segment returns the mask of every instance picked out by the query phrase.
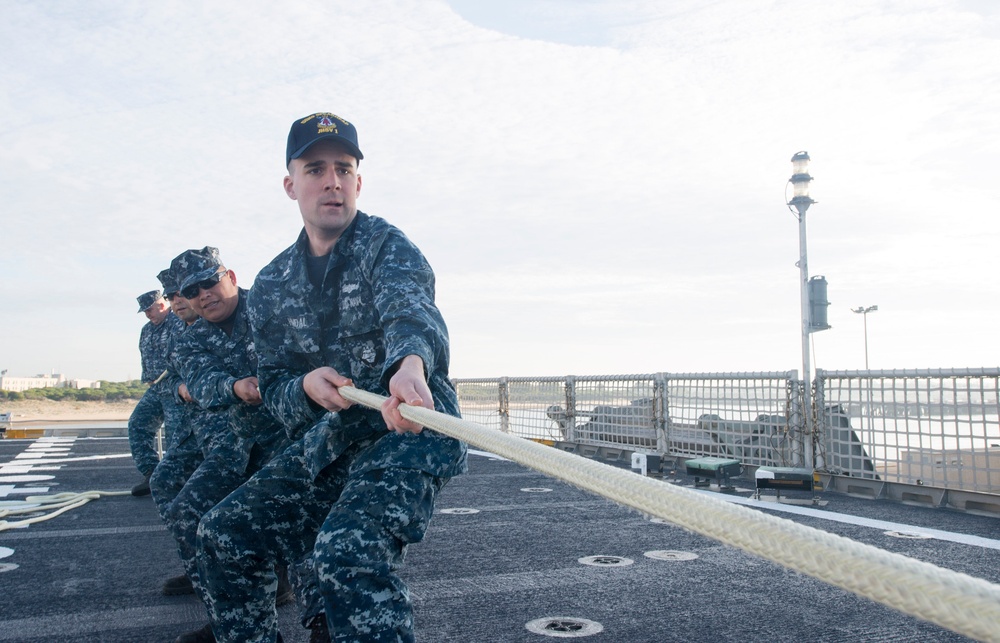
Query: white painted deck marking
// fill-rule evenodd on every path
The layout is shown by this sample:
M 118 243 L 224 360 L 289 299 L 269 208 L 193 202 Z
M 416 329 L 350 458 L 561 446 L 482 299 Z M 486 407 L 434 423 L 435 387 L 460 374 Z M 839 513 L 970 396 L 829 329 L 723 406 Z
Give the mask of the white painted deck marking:
M 55 479 L 53 475 L 0 475 L 0 483 L 35 482 L 41 482 Z M 1 474 L 7 472 L 0 472 Z
M 49 487 L 23 487 L 19 488 L 12 485 L 0 485 L 0 499 L 12 495 L 39 495 L 48 493 L 50 489 Z
M 123 454 L 117 454 L 101 455 L 85 456 L 66 458 L 56 458 L 39 460 L 31 465 L 32 466 L 39 464 L 59 464 L 71 462 L 89 461 L 120 458 L 130 458 L 132 454 L 127 453 Z M 23 464 L 27 463 L 19 463 Z
M 469 448 L 467 452 L 469 455 L 473 455 L 485 457 L 495 460 L 507 461 L 508 459 L 502 457 L 497 455 L 490 452 L 473 449 Z
M 721 494 L 706 491 L 696 490 L 697 493 L 705 493 L 732 503 L 798 515 L 812 517 L 847 524 L 869 527 L 883 531 L 898 531 L 923 535 L 939 540 L 992 549 L 1000 550 L 1000 540 L 991 539 L 977 536 L 873 519 L 827 511 L 767 501 L 762 501 L 741 497 L 728 497 Z

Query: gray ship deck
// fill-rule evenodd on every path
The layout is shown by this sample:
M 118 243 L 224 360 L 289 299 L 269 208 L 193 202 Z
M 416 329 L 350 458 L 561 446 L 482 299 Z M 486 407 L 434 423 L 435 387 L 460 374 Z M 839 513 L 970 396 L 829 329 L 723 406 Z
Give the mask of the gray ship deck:
M 476 452 L 470 455 L 470 473 L 453 480 L 440 494 L 436 516 L 425 542 L 410 548 L 402 573 L 414 596 L 418 642 L 539 642 L 587 632 L 585 621 L 573 621 L 561 633 L 554 620 L 563 617 L 599 623 L 603 631 L 580 637 L 595 642 L 898 641 L 966 641 L 964 637 L 669 524 L 649 520 L 635 512 L 511 462 Z M 0 641 L 165 642 L 204 623 L 204 610 L 193 596 L 169 597 L 160 594 L 161 581 L 182 572 L 174 547 L 149 498 L 104 497 L 45 522 L 0 532 Z M 819 515 L 782 514 L 787 518 L 993 582 L 1000 582 L 998 519 L 942 509 L 931 509 L 825 493 Z M 0 439 L 0 502 L 23 499 L 27 494 L 126 490 L 138 480 L 124 438 L 77 438 L 44 469 L 19 474 L 8 466 L 36 442 L 32 440 Z M 306 641 L 307 633 L 298 626 L 294 605 L 278 611 L 285 641 Z M 892 522 L 899 532 L 916 527 L 946 531 L 932 540 L 887 536 L 887 525 L 863 519 Z M 593 556 L 629 558 L 633 565 L 583 565 L 578 559 Z M 657 551 L 696 553 L 694 560 L 658 560 L 644 554 Z M 749 497 L 751 482 L 737 479 L 737 497 Z M 529 630 L 525 625 L 540 618 L 547 635 Z M 34 475 L 52 475 L 52 480 L 33 480 Z M 679 485 L 694 482 L 680 474 Z M 757 504 L 770 512 L 774 505 Z

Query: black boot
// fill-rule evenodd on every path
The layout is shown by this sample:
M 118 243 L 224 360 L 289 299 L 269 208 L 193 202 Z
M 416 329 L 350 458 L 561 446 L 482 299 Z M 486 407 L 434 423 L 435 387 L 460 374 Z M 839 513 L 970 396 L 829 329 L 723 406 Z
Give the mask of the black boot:
M 169 596 L 189 594 L 195 593 L 191 581 L 186 574 L 182 575 L 167 579 L 164 583 L 162 589 L 162 593 Z
M 215 643 L 216 639 L 212 631 L 210 624 L 206 624 L 200 629 L 185 633 L 175 639 L 175 643 Z
M 146 475 L 143 481 L 137 484 L 132 488 L 131 493 L 134 496 L 140 497 L 141 496 L 145 496 L 150 494 L 150 488 L 149 484 L 151 473 Z
M 275 603 L 277 607 L 279 607 L 295 601 L 295 595 L 292 587 L 288 579 L 288 569 L 282 566 L 275 569 L 278 579 L 278 585 Z
M 307 627 L 310 633 L 309 643 L 330 643 L 331 641 L 325 616 L 326 615 L 322 613 L 312 618 Z

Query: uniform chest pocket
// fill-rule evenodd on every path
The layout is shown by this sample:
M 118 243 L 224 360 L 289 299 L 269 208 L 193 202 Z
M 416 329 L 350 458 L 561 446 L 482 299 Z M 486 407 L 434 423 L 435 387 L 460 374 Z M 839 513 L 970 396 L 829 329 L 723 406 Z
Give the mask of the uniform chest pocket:
M 320 352 L 322 335 L 318 318 L 310 313 L 285 318 L 285 335 L 289 344 L 286 348 L 294 352 L 312 354 Z
M 349 358 L 351 371 L 350 376 L 358 380 L 358 384 L 369 386 L 379 381 L 385 357 L 385 352 L 382 329 L 378 327 L 374 319 L 367 320 L 368 323 L 355 323 L 361 320 L 356 320 L 346 326 L 342 326 L 338 335 L 338 342 L 345 351 Z

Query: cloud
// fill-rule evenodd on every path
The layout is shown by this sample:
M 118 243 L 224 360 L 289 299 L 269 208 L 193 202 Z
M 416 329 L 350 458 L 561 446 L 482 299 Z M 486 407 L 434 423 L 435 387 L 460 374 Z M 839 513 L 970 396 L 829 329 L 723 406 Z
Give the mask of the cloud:
M 1000 56 L 996 12 L 973 3 L 765 2 L 518 2 L 487 5 L 461 2 L 228 2 L 139 5 L 110 1 L 88 3 L 16 3 L 0 31 L 10 62 L 0 72 L 0 189 L 4 202 L 1 298 L 21 304 L 0 311 L 0 364 L 14 373 L 43 371 L 60 362 L 69 376 L 122 378 L 138 372 L 134 296 L 155 286 L 155 275 L 182 249 L 215 244 L 245 286 L 270 258 L 293 241 L 301 224 L 296 209 L 281 190 L 284 136 L 294 117 L 329 108 L 357 123 L 364 152 L 362 209 L 394 222 L 419 244 L 434 266 L 455 345 L 453 374 L 501 375 L 652 370 L 765 370 L 794 368 L 798 361 L 798 226 L 784 204 L 791 154 L 805 148 L 812 156 L 814 206 L 808 214 L 810 272 L 829 279 L 833 330 L 815 335 L 820 366 L 858 366 L 855 305 L 880 304 L 878 323 L 891 334 L 872 329 L 873 366 L 962 366 L 997 354 L 995 343 L 968 321 L 993 315 L 998 291 L 988 276 L 998 223 L 990 214 L 999 194 L 990 172 L 1000 146 L 995 120 Z M 963 334 L 932 350 L 925 338 L 950 326 Z M 31 329 L 30 341 L 11 342 L 14 330 Z M 80 351 L 96 337 L 102 346 L 95 354 Z

